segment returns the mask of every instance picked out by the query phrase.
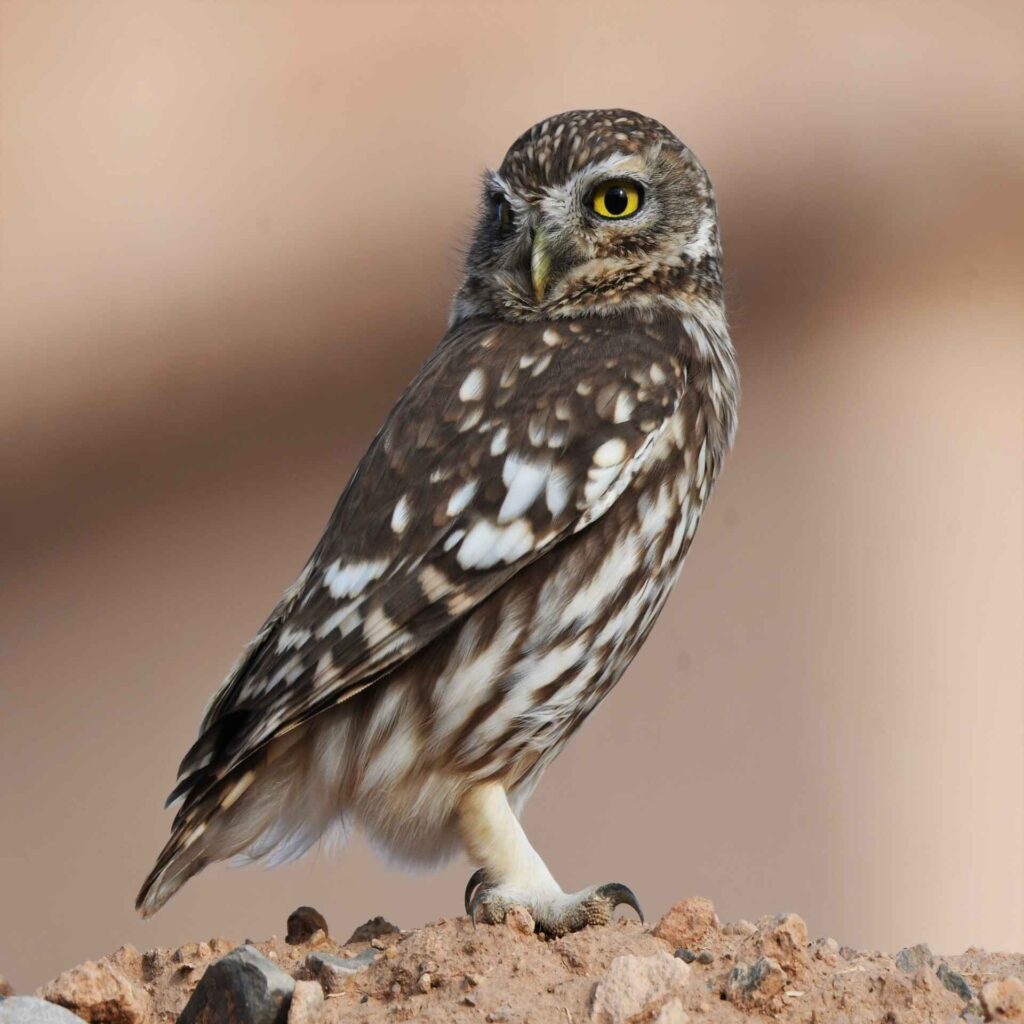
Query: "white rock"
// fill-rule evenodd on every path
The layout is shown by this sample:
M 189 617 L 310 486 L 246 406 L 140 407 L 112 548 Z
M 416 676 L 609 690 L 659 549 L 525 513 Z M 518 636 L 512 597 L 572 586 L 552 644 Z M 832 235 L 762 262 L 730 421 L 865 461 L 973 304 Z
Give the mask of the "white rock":
M 287 1024 L 317 1024 L 323 1017 L 325 999 L 323 989 L 317 981 L 296 981 L 288 1013 Z
M 653 1024 L 688 1024 L 690 1019 L 688 1014 L 684 1010 L 681 1003 L 678 999 L 673 998 L 666 1002 L 654 1019 Z
M 670 1014 L 661 1024 L 682 1024 L 686 1017 L 671 1016 L 674 1011 L 666 1008 L 669 1001 L 684 989 L 689 979 L 690 967 L 681 960 L 665 953 L 645 957 L 632 955 L 619 956 L 614 960 L 605 976 L 597 983 L 594 993 L 591 1015 L 596 1024 L 622 1024 L 641 1013 L 652 1012 L 660 1007 Z

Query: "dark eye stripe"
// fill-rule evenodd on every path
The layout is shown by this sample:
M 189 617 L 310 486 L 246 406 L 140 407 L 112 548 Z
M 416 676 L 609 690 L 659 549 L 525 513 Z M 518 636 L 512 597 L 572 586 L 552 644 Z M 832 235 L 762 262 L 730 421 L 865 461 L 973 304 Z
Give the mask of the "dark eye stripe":
M 513 221 L 513 212 L 510 204 L 504 194 L 498 193 L 493 196 L 495 224 L 499 232 L 505 232 L 511 228 Z

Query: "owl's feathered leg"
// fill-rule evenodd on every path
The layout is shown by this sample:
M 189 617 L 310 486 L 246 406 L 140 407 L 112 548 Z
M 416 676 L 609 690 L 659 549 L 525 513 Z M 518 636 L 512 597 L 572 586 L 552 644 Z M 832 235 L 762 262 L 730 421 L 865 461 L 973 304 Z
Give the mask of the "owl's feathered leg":
M 467 912 L 477 921 L 501 923 L 512 906 L 524 906 L 531 912 L 538 930 L 553 936 L 560 936 L 587 926 L 607 924 L 618 905 L 632 906 L 643 922 L 643 915 L 636 898 L 629 888 L 619 883 L 594 886 L 575 893 L 564 893 L 538 854 L 533 848 L 509 804 L 504 788 L 498 783 L 487 783 L 470 790 L 459 805 L 459 828 L 469 855 L 483 865 L 471 878 L 466 893 Z

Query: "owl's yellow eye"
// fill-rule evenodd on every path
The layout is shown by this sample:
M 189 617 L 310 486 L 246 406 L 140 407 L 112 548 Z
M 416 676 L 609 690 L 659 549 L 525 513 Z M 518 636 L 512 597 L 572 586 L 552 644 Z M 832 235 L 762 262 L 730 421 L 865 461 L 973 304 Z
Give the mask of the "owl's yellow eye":
M 626 180 L 613 180 L 599 184 L 590 196 L 590 205 L 594 212 L 605 219 L 622 219 L 632 216 L 640 209 L 643 199 L 642 189 L 634 182 Z

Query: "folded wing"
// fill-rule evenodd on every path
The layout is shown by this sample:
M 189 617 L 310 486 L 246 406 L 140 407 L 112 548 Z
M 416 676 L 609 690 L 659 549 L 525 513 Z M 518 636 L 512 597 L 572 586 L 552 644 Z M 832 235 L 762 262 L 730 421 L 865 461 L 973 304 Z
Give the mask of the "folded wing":
M 597 319 L 560 324 L 462 324 L 451 331 L 397 403 L 345 489 L 316 552 L 209 705 L 197 741 L 182 762 L 178 784 L 168 801 L 184 797 L 175 825 L 181 826 L 208 790 L 271 739 L 380 680 L 474 608 L 532 560 L 606 513 L 645 462 L 682 398 L 686 376 L 678 359 L 678 323 L 631 324 Z

